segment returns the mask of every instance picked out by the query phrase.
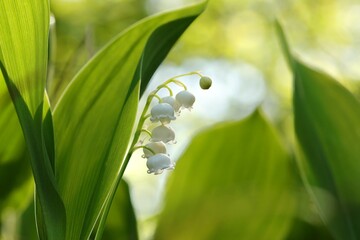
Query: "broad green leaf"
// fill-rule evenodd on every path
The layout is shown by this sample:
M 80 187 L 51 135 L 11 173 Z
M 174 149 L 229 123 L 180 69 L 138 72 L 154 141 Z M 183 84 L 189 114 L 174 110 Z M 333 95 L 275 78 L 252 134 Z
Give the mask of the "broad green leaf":
M 360 141 L 360 103 L 349 91 L 328 75 L 305 65 L 291 55 L 287 46 L 288 55 L 293 59 L 292 69 L 294 76 L 294 89 L 293 98 L 296 134 L 301 147 L 305 154 L 305 158 L 301 158 L 300 166 L 309 191 L 319 209 L 319 213 L 329 230 L 336 239 L 356 239 L 360 238 L 360 164 L 360 149 L 358 145 Z M 278 30 L 282 32 L 282 41 L 287 45 L 285 37 L 279 24 Z M 324 189 L 329 197 L 324 197 Z M 323 191 L 313 191 L 319 188 Z
M 360 186 L 360 148 L 357 147 L 360 140 L 360 105 L 356 98 L 347 90 L 337 82 L 329 76 L 310 68 L 303 64 L 297 61 L 295 67 L 294 111 L 295 117 L 295 129 L 300 144 L 306 155 L 308 168 L 307 168 L 310 184 L 328 190 L 335 198 L 334 208 L 329 216 L 326 212 L 327 202 L 313 192 L 317 201 L 322 216 L 329 229 L 337 239 L 356 239 L 360 237 L 360 218 L 358 214 L 360 210 L 360 194 L 358 190 Z
M 64 201 L 67 215 L 67 239 L 84 239 L 88 237 L 113 186 L 129 147 L 138 104 L 140 83 L 143 78 L 148 80 L 155 68 L 151 68 L 151 72 L 142 73 L 143 66 L 149 66 L 148 60 L 158 64 L 162 61 L 169 49 L 168 43 L 174 43 L 174 37 L 160 44 L 165 46 L 163 51 L 159 49 L 154 49 L 155 55 L 150 48 L 140 61 L 144 49 L 151 34 L 165 24 L 172 22 L 177 23 L 168 25 L 175 29 L 179 26 L 178 31 L 174 31 L 178 36 L 185 30 L 184 23 L 188 25 L 201 13 L 206 4 L 202 3 L 187 8 L 158 15 L 144 20 L 130 28 L 116 38 L 96 55 L 80 72 L 73 80 L 60 100 L 54 111 L 54 120 L 56 151 L 56 176 L 61 196 Z M 152 57 L 148 59 L 147 54 Z
M 30 203 L 26 209 L 23 212 L 20 217 L 20 219 L 18 225 L 18 239 L 23 240 L 37 240 L 38 238 L 36 230 L 36 225 L 34 217 L 34 201 L 30 201 Z
M 64 239 L 65 211 L 62 202 L 59 196 L 55 185 L 54 170 L 52 166 L 53 159 L 48 158 L 54 155 L 48 155 L 46 147 L 54 148 L 44 144 L 44 134 L 50 133 L 48 127 L 52 124 L 47 124 L 43 126 L 43 109 L 44 89 L 47 72 L 46 70 L 47 64 L 48 39 L 49 21 L 49 3 L 45 0 L 33 0 L 13 1 L 8 0 L 0 2 L 0 68 L 18 116 L 19 120 L 30 155 L 31 159 L 31 165 L 37 189 L 39 204 L 41 211 L 38 211 L 38 219 L 43 219 L 45 224 L 38 224 L 38 226 L 41 238 Z
M 47 59 L 47 53 L 49 21 L 49 8 L 48 1 L 44 0 L 27 0 L 19 1 L 3 0 L 0 4 L 0 50 L 0 58 L 8 71 L 9 77 L 27 106 L 32 117 L 34 116 L 43 100 L 46 75 Z
M 153 32 L 148 40 L 136 73 L 134 77 L 135 82 L 137 78 L 141 78 L 141 84 L 140 95 L 143 94 L 153 74 L 176 42 L 187 28 L 194 20 L 194 16 L 190 16 L 171 21 L 159 27 Z
M 154 239 L 243 239 L 253 240 L 284 239 L 291 225 L 296 203 L 293 193 L 293 181 L 289 158 L 278 138 L 273 128 L 257 111 L 252 116 L 242 121 L 230 123 L 224 123 L 214 127 L 196 136 L 191 142 L 188 148 L 180 159 L 169 181 L 165 207 L 160 217 L 157 231 Z

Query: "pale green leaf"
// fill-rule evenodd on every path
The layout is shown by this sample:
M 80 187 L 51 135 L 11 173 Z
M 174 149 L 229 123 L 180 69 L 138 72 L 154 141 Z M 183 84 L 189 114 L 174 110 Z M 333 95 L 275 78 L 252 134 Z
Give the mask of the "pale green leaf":
M 44 89 L 46 76 L 48 36 L 49 24 L 49 5 L 47 0 L 24 0 L 20 1 L 4 0 L 0 2 L 0 58 L 6 69 L 11 80 L 26 104 L 33 117 L 39 106 L 43 100 Z
M 39 211 L 39 217 L 45 220 L 46 224 L 38 224 L 41 238 L 63 239 L 65 222 L 64 209 L 56 188 L 54 178 L 54 170 L 51 164 L 54 160 L 48 158 L 54 155 L 48 155 L 46 147 L 53 150 L 53 146 L 45 145 L 44 140 L 44 132 L 46 137 L 47 133 L 51 133 L 50 124 L 43 125 L 43 109 L 44 89 L 47 72 L 47 62 L 49 19 L 49 2 L 44 0 L 40 1 L 34 0 L 12 1 L 8 0 L 0 2 L 0 67 L 9 92 L 14 105 L 21 125 L 31 158 L 31 165 L 37 189 L 38 197 L 42 211 Z
M 154 239 L 198 239 L 239 239 L 256 240 L 281 239 L 285 238 L 291 224 L 296 204 L 295 196 L 293 192 L 293 181 L 290 160 L 273 128 L 257 111 L 250 117 L 242 121 L 221 124 L 201 133 L 194 138 L 185 152 L 180 158 L 168 184 L 165 207 L 161 215 Z

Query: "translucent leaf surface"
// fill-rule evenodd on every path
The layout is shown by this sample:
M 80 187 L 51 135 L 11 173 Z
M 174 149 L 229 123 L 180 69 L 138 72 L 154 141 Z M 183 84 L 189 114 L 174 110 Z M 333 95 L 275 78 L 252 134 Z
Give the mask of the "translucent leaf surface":
M 278 33 L 287 56 L 294 63 L 290 64 L 294 77 L 294 94 L 293 98 L 295 121 L 295 128 L 297 137 L 306 157 L 300 163 L 308 189 L 319 209 L 319 213 L 332 234 L 337 239 L 356 239 L 360 238 L 360 161 L 360 150 L 358 146 L 360 141 L 360 103 L 351 93 L 330 76 L 305 65 L 291 55 L 283 32 L 279 24 L 277 24 Z
M 43 99 L 46 74 L 47 60 L 47 46 L 49 23 L 49 8 L 48 1 L 27 0 L 19 1 L 3 0 L 0 4 L 0 39 L 1 59 L 7 70 L 10 78 L 29 109 L 31 115 L 34 115 Z
M 50 163 L 53 161 L 48 154 L 46 147 L 53 150 L 53 146 L 45 146 L 43 133 L 50 133 L 51 129 L 47 129 L 49 124 L 43 125 L 43 110 L 44 89 L 46 77 L 48 37 L 49 23 L 49 5 L 48 1 L 38 1 L 34 0 L 14 1 L 7 0 L 0 2 L 0 65 L 2 74 L 13 102 L 21 125 L 31 158 L 31 164 L 36 185 L 41 208 L 38 215 L 39 219 L 44 219 L 44 224 L 38 224 L 41 238 L 63 239 L 65 220 L 65 213 L 62 202 L 57 192 L 54 179 L 54 170 Z
M 185 29 L 183 23 L 190 24 L 204 8 L 204 4 L 199 4 L 186 8 L 155 16 L 142 21 L 118 36 L 92 59 L 73 80 L 60 100 L 54 112 L 54 119 L 56 150 L 56 175 L 61 195 L 65 204 L 67 216 L 67 239 L 83 239 L 88 237 L 118 173 L 132 137 L 132 131 L 136 113 L 139 96 L 140 80 L 144 78 L 148 79 L 156 68 L 152 68 L 151 72 L 143 73 L 143 66 L 149 65 L 148 60 L 158 64 L 162 61 L 169 49 L 168 45 L 163 49 L 154 49 L 155 55 L 150 48 L 146 52 L 153 57 L 147 58 L 145 54 L 140 62 L 141 57 L 150 35 L 158 28 L 170 22 L 177 22 L 169 27 L 175 28 L 179 25 L 178 31 L 174 31 L 180 36 Z M 173 44 L 175 39 L 170 38 Z
M 165 208 L 160 218 L 155 239 L 251 239 L 255 240 L 268 239 L 284 239 L 291 224 L 296 202 L 294 198 L 292 180 L 288 156 L 284 150 L 274 130 L 257 111 L 251 117 L 239 122 L 223 124 L 212 128 L 196 136 L 180 159 L 171 177 L 167 191 Z

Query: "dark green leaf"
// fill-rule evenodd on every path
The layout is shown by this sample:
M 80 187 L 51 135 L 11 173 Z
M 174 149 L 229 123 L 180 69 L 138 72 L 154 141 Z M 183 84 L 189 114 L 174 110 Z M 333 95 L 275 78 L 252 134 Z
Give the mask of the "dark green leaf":
M 121 181 L 111 207 L 110 211 L 106 225 L 103 235 L 103 239 L 118 239 L 137 240 L 138 238 L 137 227 L 137 223 L 135 215 L 130 196 L 129 187 L 125 181 Z
M 360 238 L 360 154 L 360 149 L 357 145 L 360 141 L 360 102 L 345 88 L 334 79 L 328 75 L 305 65 L 291 55 L 282 27 L 277 22 L 278 33 L 283 46 L 288 46 L 284 51 L 286 56 L 293 59 L 292 69 L 294 76 L 294 93 L 293 98 L 295 121 L 295 131 L 301 147 L 305 154 L 305 158 L 300 158 L 299 165 L 307 188 L 319 210 L 319 213 L 329 230 L 336 239 L 356 239 Z
M 335 199 L 330 214 L 327 209 L 329 199 L 325 199 L 313 192 L 319 207 L 321 216 L 336 239 L 357 239 L 360 235 L 360 219 L 358 214 L 360 210 L 360 194 L 358 190 L 360 186 L 360 150 L 357 146 L 360 141 L 360 104 L 351 93 L 330 77 L 312 69 L 297 61 L 296 63 L 294 98 L 295 130 L 301 146 L 307 157 L 306 168 L 308 179 L 312 185 L 325 189 L 331 193 Z

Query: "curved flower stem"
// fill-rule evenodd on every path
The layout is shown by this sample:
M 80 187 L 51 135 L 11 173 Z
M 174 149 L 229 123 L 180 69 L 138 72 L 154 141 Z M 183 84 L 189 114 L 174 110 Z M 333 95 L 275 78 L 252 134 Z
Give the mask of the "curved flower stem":
M 200 71 L 194 71 L 187 73 L 178 75 L 171 78 L 172 79 L 179 78 L 180 77 L 193 75 L 197 75 L 201 77 L 204 76 L 198 72 Z
M 137 151 L 136 150 L 141 148 L 144 149 L 149 150 L 153 155 L 157 154 L 153 151 L 154 150 L 150 148 L 145 146 L 137 146 L 133 148 L 132 147 L 131 152 Z
M 170 96 L 173 96 L 173 93 L 170 87 L 166 85 L 159 85 L 162 86 L 164 88 L 166 88 L 169 92 Z
M 152 93 L 148 96 L 153 98 L 154 97 L 158 99 L 160 103 L 162 100 L 156 93 Z M 156 92 L 157 92 L 157 91 L 156 90 Z
M 172 83 L 174 83 L 184 88 L 184 90 L 188 90 L 187 89 L 186 85 L 181 82 L 182 81 L 177 80 L 177 78 L 184 77 L 184 76 L 197 75 L 201 77 L 202 77 L 204 76 L 197 71 L 192 71 L 194 72 L 191 72 L 175 76 L 169 79 L 162 84 L 162 85 L 167 86 L 167 84 Z
M 141 129 L 141 132 L 143 132 L 147 134 L 151 137 L 152 137 L 152 134 L 149 130 L 145 129 Z
M 176 79 L 168 79 L 170 80 L 166 81 L 167 84 L 172 82 L 173 83 L 174 83 L 184 88 L 184 90 L 187 90 L 187 88 L 185 84 L 184 84 L 180 81 Z

